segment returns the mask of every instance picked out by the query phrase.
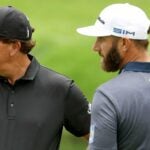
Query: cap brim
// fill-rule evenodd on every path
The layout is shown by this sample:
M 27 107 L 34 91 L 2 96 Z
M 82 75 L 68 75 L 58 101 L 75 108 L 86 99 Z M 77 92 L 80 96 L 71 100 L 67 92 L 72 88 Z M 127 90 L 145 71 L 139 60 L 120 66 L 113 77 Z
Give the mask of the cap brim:
M 77 32 L 83 35 L 90 36 L 99 37 L 104 36 L 108 36 L 112 34 L 107 30 L 103 28 L 98 27 L 94 25 L 93 26 L 89 26 L 80 28 L 77 29 Z

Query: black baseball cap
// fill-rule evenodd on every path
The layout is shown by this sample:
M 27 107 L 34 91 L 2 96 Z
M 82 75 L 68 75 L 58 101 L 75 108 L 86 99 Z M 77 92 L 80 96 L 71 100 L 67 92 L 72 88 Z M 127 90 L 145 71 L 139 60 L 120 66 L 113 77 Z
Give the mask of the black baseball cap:
M 32 37 L 33 28 L 30 25 L 30 23 L 28 19 L 25 14 L 15 8 L 11 6 L 7 6 L 5 7 L 0 7 L 0 38 L 10 39 L 14 39 L 26 41 L 31 39 Z

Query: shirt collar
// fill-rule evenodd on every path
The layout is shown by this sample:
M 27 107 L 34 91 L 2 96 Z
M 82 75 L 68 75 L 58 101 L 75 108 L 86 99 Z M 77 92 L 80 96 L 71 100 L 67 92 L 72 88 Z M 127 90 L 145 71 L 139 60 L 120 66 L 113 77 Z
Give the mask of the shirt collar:
M 150 72 L 150 62 L 131 62 L 126 65 L 124 67 L 121 71 L 122 72 L 127 71 L 142 72 L 148 72 L 146 73 Z
M 31 61 L 30 65 L 29 66 L 26 71 L 25 75 L 21 78 L 18 80 L 33 80 L 35 77 L 40 67 L 40 65 L 34 56 L 33 56 L 29 54 L 28 55 L 28 56 Z M 8 80 L 4 77 L 0 76 L 0 80 Z
M 40 67 L 40 65 L 34 56 L 30 55 L 28 55 L 28 56 L 31 61 L 31 62 L 25 74 L 21 79 L 24 80 L 33 80 L 35 77 Z

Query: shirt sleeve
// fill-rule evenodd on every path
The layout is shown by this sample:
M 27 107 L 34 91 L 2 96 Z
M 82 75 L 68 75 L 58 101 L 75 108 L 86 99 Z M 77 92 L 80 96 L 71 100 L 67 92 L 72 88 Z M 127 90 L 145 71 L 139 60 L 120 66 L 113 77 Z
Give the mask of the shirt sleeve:
M 115 107 L 110 98 L 106 96 L 106 95 L 99 91 L 96 91 L 96 92 L 93 99 L 92 107 L 91 124 L 90 131 L 90 135 L 89 144 L 90 150 L 117 150 L 117 117 Z
M 89 104 L 87 100 L 80 90 L 79 89 L 74 83 L 71 83 L 67 96 L 65 100 L 65 106 L 64 121 L 64 125 L 67 130 L 76 136 L 83 136 L 89 133 L 90 123 L 90 115 Z

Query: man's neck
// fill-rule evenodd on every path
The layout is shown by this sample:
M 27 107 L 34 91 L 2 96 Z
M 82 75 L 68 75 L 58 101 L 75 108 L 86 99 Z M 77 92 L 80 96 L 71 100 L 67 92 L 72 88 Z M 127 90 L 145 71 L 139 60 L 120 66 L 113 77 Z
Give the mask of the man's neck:
M 16 81 L 17 80 L 24 76 L 28 67 L 29 66 L 31 62 L 29 58 L 27 57 L 29 56 L 23 56 L 25 57 L 20 57 L 22 58 L 15 60 L 17 61 L 13 61 L 10 65 L 9 67 L 8 65 L 8 70 L 7 74 L 6 78 L 7 76 L 8 82 L 12 85 L 14 85 Z
M 148 51 L 143 49 L 144 50 L 138 50 L 138 51 L 134 49 L 130 49 L 125 55 L 123 60 L 122 61 L 121 65 L 120 63 L 120 68 L 121 68 L 125 65 L 130 62 L 150 62 L 150 57 L 148 53 Z

